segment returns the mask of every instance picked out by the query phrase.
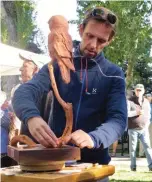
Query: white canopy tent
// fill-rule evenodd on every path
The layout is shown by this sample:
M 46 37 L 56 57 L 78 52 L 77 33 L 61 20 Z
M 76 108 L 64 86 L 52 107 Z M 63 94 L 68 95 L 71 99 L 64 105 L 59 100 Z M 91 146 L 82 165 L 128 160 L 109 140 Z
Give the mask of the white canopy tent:
M 49 56 L 47 56 L 39 54 L 31 53 L 31 52 L 16 48 L 0 43 L 0 74 L 1 76 L 12 75 L 20 75 L 20 73 L 19 69 L 21 66 L 23 62 L 23 60 L 19 58 L 19 54 L 23 55 L 27 55 L 27 57 L 32 55 L 32 59 L 38 63 L 38 65 L 42 65 L 39 67 L 41 67 L 45 64 L 49 62 L 50 60 Z

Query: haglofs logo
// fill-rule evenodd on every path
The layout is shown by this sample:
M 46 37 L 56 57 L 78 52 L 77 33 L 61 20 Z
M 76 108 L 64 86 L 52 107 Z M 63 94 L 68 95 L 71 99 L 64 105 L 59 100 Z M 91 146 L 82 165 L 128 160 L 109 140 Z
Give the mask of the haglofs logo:
M 97 88 L 93 88 L 92 90 L 92 94 L 96 94 L 97 92 Z

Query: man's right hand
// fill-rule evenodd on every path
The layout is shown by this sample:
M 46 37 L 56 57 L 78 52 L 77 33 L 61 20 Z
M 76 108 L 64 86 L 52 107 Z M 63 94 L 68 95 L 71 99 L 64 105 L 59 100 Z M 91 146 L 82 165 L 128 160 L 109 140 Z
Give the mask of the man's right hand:
M 138 109 L 136 111 L 138 116 L 139 115 L 143 115 L 144 113 L 144 111 L 140 109 Z
M 54 133 L 42 118 L 38 117 L 32 117 L 34 118 L 30 118 L 27 123 L 28 125 L 29 130 L 33 137 L 41 144 L 46 147 L 53 146 L 53 147 L 57 147 L 59 143 L 58 139 L 55 135 Z
M 144 110 L 140 110 L 140 115 L 143 115 L 144 114 Z

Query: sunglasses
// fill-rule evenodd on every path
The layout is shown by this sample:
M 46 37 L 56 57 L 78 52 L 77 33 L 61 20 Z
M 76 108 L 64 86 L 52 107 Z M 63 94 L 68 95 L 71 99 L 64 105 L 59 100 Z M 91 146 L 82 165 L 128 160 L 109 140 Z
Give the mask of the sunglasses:
M 95 17 L 108 22 L 108 23 L 112 25 L 112 27 L 114 27 L 117 21 L 117 19 L 116 15 L 115 15 L 111 12 L 106 9 L 102 8 L 96 8 L 92 10 L 88 10 L 86 13 L 86 19 L 90 18 L 91 17 Z

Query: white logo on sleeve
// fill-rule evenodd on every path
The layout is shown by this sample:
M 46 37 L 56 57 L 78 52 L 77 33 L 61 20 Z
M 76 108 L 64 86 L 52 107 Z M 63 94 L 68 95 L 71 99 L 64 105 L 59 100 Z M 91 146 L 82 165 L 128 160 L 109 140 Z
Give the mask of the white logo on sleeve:
M 92 93 L 92 94 L 96 94 L 97 92 L 97 88 L 93 88 Z

